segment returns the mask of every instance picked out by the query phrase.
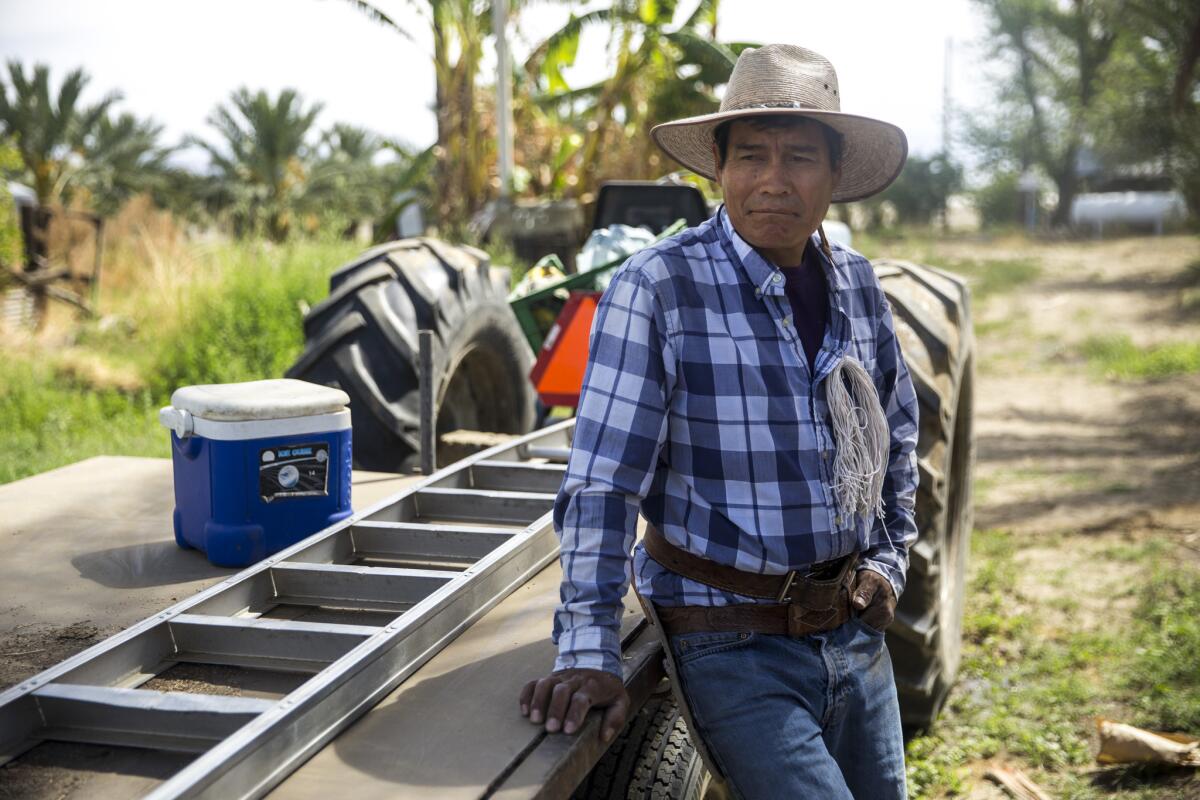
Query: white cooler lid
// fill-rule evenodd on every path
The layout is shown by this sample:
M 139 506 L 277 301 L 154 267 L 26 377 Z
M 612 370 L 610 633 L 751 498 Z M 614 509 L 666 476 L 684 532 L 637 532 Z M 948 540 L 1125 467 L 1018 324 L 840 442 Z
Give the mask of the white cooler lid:
M 272 379 L 230 384 L 198 385 L 179 388 L 172 394 L 171 403 L 175 409 L 188 412 L 195 417 L 216 421 L 247 421 L 280 419 L 331 414 L 342 411 L 351 402 L 345 391 L 294 379 Z

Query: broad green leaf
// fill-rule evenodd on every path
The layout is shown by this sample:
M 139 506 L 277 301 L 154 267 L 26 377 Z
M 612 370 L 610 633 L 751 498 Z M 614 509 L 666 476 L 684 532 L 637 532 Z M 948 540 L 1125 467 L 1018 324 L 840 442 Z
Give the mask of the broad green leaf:
M 565 29 L 568 33 L 555 39 L 547 51 L 543 65 L 543 73 L 547 76 L 549 92 L 555 93 L 567 91 L 569 87 L 562 73 L 562 68 L 573 66 L 578 50 L 581 28 L 578 24 L 578 20 L 573 13 Z

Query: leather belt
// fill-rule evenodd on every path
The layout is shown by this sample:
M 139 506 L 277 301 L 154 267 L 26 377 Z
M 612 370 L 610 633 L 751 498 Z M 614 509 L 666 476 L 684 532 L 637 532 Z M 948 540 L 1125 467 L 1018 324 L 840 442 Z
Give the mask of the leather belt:
M 814 565 L 802 575 L 793 570 L 785 575 L 767 575 L 742 571 L 692 554 L 670 543 L 655 526 L 649 524 L 643 542 L 648 555 L 674 573 L 719 589 L 759 599 L 772 599 L 776 604 L 740 604 L 718 607 L 697 606 L 655 607 L 667 635 L 700 632 L 742 631 L 787 635 L 798 637 L 838 627 L 850 618 L 850 591 L 858 558 L 857 553 L 832 561 Z

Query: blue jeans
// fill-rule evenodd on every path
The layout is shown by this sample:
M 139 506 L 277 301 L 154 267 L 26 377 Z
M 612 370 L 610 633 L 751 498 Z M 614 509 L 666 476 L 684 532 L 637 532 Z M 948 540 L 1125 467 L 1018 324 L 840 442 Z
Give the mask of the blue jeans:
M 780 635 L 748 633 L 692 633 L 670 637 L 682 687 L 698 731 L 734 795 L 745 800 L 784 798 L 813 798 L 821 800 L 883 800 L 906 797 L 903 739 L 892 666 L 882 635 L 854 617 L 837 629 L 796 639 Z

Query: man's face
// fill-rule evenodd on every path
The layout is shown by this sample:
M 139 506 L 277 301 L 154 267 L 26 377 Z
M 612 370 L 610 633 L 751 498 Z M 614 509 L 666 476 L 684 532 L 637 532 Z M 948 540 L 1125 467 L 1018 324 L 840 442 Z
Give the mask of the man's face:
M 777 266 L 795 266 L 800 264 L 807 241 L 825 217 L 840 171 L 831 167 L 827 141 L 818 124 L 802 121 L 797 125 L 756 127 L 752 121 L 736 120 L 730 126 L 725 162 L 716 171 L 731 223 L 740 236 Z

